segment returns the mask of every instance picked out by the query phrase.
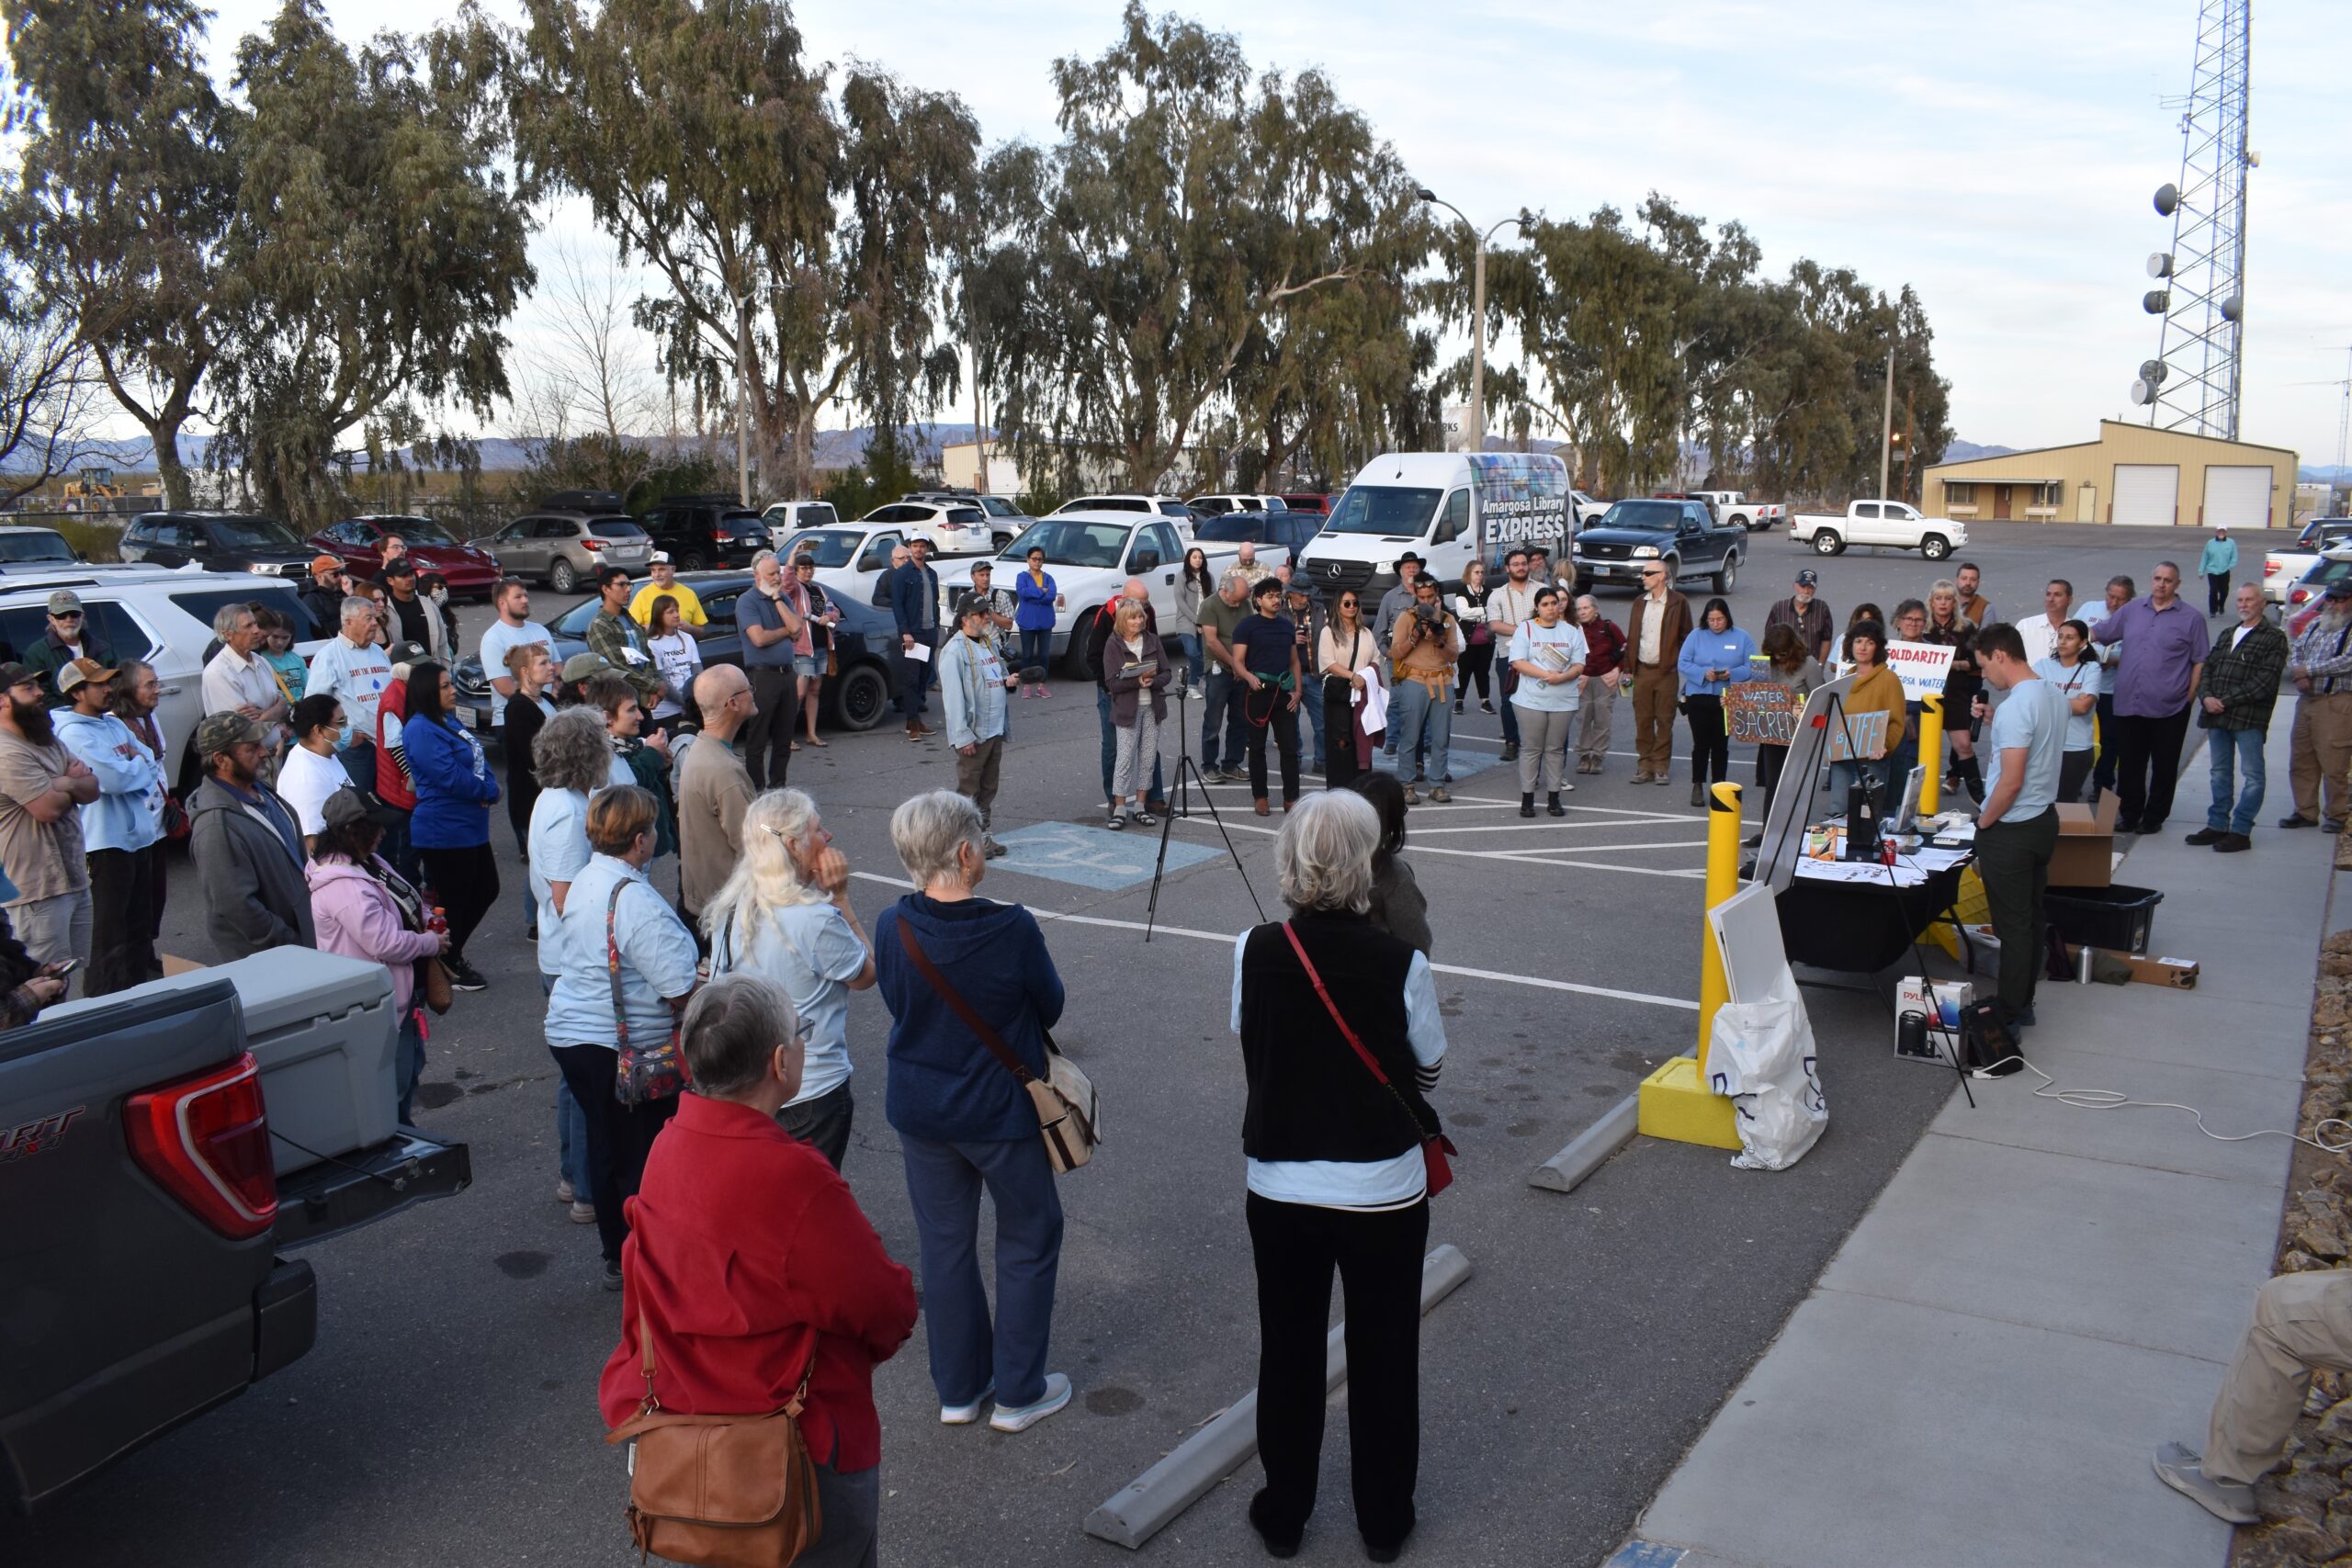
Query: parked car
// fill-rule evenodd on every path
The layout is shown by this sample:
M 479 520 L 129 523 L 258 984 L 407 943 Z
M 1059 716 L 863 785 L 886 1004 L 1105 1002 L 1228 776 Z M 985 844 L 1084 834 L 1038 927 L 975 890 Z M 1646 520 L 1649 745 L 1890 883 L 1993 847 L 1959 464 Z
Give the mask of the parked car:
M 604 564 L 620 566 L 637 574 L 649 565 L 653 544 L 644 529 L 632 518 L 615 513 L 544 510 L 517 518 L 485 542 L 503 573 L 546 583 L 558 593 L 570 593 Z
M 1280 497 L 1289 510 L 1304 511 L 1328 514 L 1338 496 L 1318 492 L 1285 492 Z
M 2263 591 L 2267 603 L 2288 604 L 2292 587 L 2305 581 L 2313 565 L 2327 552 L 2352 542 L 2352 519 L 2315 519 L 2304 528 L 2295 546 L 2266 552 L 2263 571 Z
M 820 501 L 786 501 L 770 503 L 762 513 L 762 522 L 767 527 L 771 542 L 800 529 L 834 526 L 840 520 L 837 511 L 831 502 Z
M 1851 545 L 1918 550 L 1928 560 L 1940 560 L 1968 541 L 1964 526 L 1950 519 L 1925 517 L 1917 509 L 1899 501 L 1859 500 L 1850 502 L 1844 514 L 1796 513 L 1789 525 L 1792 538 L 1827 557 L 1841 554 Z
M 1512 547 L 1541 545 L 1561 559 L 1573 532 L 1567 468 L 1555 455 L 1533 453 L 1387 453 L 1366 462 L 1321 526 L 1300 562 L 1300 573 L 1328 598 L 1341 591 L 1358 591 L 1373 604 L 1397 581 L 1393 564 L 1408 547 L 1422 558 L 1424 572 L 1448 586 L 1458 585 L 1469 562 L 1479 559 L 1495 570 Z
M 1719 520 L 1727 525 L 1736 525 L 1752 532 L 1768 529 L 1776 522 L 1785 523 L 1788 514 L 1785 506 L 1751 502 L 1739 491 L 1711 491 L 1691 492 L 1694 498 L 1707 501 L 1713 506 Z
M 946 504 L 976 507 L 986 514 L 991 534 L 990 548 L 1001 548 L 1033 521 L 1014 502 L 1001 496 L 952 489 L 915 491 L 902 498 L 905 502 L 930 502 Z
M 1278 495 L 1229 493 L 1196 496 L 1185 502 L 1196 514 L 1204 517 L 1219 516 L 1237 512 L 1275 513 L 1288 510 L 1284 498 Z
M 984 554 L 995 547 L 995 533 L 986 511 L 967 502 L 910 501 L 888 503 L 867 513 L 860 522 L 868 525 L 888 525 L 903 530 L 909 538 L 920 535 L 931 541 L 933 556 Z
M 1046 566 L 1064 602 L 1057 611 L 1051 649 L 1054 656 L 1066 655 L 1073 678 L 1086 677 L 1082 642 L 1072 638 L 1072 628 L 1117 594 L 1130 576 L 1144 580 L 1157 615 L 1164 622 L 1174 614 L 1176 585 L 1187 546 L 1170 521 L 1122 511 L 1088 513 L 1059 513 L 1034 524 L 995 558 L 992 573 L 997 587 L 1010 588 L 1014 574 L 1025 570 L 1026 554 L 1034 546 L 1046 550 Z M 973 562 L 967 560 L 940 569 L 942 595 L 949 603 L 970 586 Z M 1238 558 L 1238 545 L 1204 546 L 1212 577 Z M 1257 552 L 1261 563 L 1270 567 L 1291 558 L 1288 547 L 1273 544 Z
M 2282 623 L 2298 631 L 2301 628 L 2294 624 L 2297 619 L 2317 610 L 2328 584 L 2352 575 L 2352 540 L 2314 556 L 2300 579 L 2289 590 L 2283 601 Z
M 1148 512 L 1176 520 L 1188 528 L 1197 521 L 1197 515 L 1182 500 L 1168 495 L 1130 492 L 1084 496 L 1063 503 L 1049 515 L 1057 516 L 1077 513 L 1125 512 Z
M 1573 555 L 1580 583 L 1592 587 L 1619 584 L 1638 590 L 1641 571 L 1651 560 L 1665 562 L 1670 583 L 1708 577 L 1716 593 L 1732 592 L 1746 550 L 1746 530 L 1718 522 L 1708 503 L 1695 499 L 1655 499 L 1619 501 L 1574 539 Z
M 0 525 L 0 570 L 28 566 L 38 567 L 79 563 L 82 558 L 62 534 L 52 529 L 29 525 Z
M 138 658 L 154 665 L 163 689 L 156 717 L 176 788 L 186 792 L 200 781 L 190 742 L 201 714 L 201 668 L 216 646 L 210 623 L 226 604 L 260 602 L 290 616 L 299 628 L 311 625 L 292 582 L 275 576 L 209 573 L 142 567 L 77 567 L 9 572 L 0 578 L 0 660 L 17 660 L 46 635 L 47 594 L 58 588 L 71 589 L 83 600 L 88 625 L 119 659 Z M 324 645 L 321 639 L 301 639 L 295 646 L 306 658 Z
M 482 546 L 460 542 L 429 516 L 372 514 L 340 521 L 309 536 L 303 543 L 316 553 L 330 553 L 355 566 L 373 570 L 381 561 L 381 542 L 388 536 L 399 536 L 420 570 L 438 572 L 447 583 L 452 598 L 487 601 L 502 570 L 495 555 Z
M 125 529 L 118 547 L 122 560 L 175 569 L 193 563 L 208 570 L 246 572 L 286 577 L 299 581 L 306 579 L 309 563 L 320 551 L 306 547 L 284 524 L 271 519 L 222 512 L 185 511 L 141 513 Z
M 769 546 L 769 531 L 760 514 L 739 503 L 733 497 L 702 496 L 670 497 L 647 509 L 639 519 L 656 550 L 667 552 L 680 573 L 726 567 L 747 568 L 752 557 Z
M 816 579 L 829 594 L 842 595 L 872 607 L 888 609 L 888 570 L 892 550 L 907 541 L 908 532 L 899 525 L 855 523 L 803 530 L 786 536 L 776 548 L 779 558 L 787 563 L 805 552 L 817 561 Z
M 1612 502 L 1597 499 L 1579 490 L 1572 490 L 1570 493 L 1571 508 L 1577 525 L 1580 527 L 1589 521 L 1597 521 Z
M 381 964 L 288 946 L 89 1000 L 59 1003 L 0 1043 L 0 1497 L 28 1510 L 176 1426 L 232 1399 L 313 1348 L 320 1285 L 309 1262 L 282 1253 L 468 1186 L 469 1150 L 397 1124 L 390 979 Z
M 1214 542 L 1238 543 L 1246 540 L 1261 547 L 1272 545 L 1283 547 L 1294 561 L 1321 530 L 1327 519 L 1324 513 L 1285 511 L 1266 512 L 1251 510 L 1233 512 L 1209 517 L 1196 525 L 1193 542 L 1204 545 Z
M 828 680 L 820 716 L 834 728 L 865 731 L 880 721 L 894 695 L 897 634 L 893 617 L 848 598 L 836 598 L 842 617 L 837 631 L 838 671 Z M 749 571 L 701 573 L 684 580 L 695 591 L 710 624 L 698 647 L 705 663 L 741 663 L 741 645 L 735 623 L 736 601 L 753 581 Z M 477 654 L 459 657 L 451 673 L 459 709 L 481 732 L 491 734 L 492 694 Z M 592 597 L 574 604 L 548 623 L 558 663 L 586 649 L 585 631 L 600 607 L 598 599 Z

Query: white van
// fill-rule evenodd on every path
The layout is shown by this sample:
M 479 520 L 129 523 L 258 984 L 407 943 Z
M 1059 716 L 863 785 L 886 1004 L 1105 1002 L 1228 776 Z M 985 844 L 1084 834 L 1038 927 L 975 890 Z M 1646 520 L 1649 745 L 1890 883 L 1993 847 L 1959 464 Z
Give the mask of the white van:
M 1303 550 L 1301 576 L 1327 597 L 1351 589 L 1374 601 L 1396 583 L 1394 561 L 1408 549 L 1424 558 L 1424 571 L 1448 585 L 1458 585 L 1470 560 L 1485 560 L 1492 570 L 1511 546 L 1544 545 L 1555 564 L 1566 559 L 1573 532 L 1571 478 L 1562 459 L 1544 453 L 1405 453 L 1383 455 L 1363 468 L 1329 513 L 1329 519 Z

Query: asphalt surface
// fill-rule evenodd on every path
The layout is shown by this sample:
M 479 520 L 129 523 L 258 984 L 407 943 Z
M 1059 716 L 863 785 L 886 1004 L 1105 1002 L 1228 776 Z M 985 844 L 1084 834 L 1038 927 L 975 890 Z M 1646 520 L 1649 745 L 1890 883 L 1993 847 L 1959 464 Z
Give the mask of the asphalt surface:
M 1808 990 L 1833 1122 L 1819 1146 L 1790 1173 L 1738 1173 L 1721 1152 L 1637 1139 L 1573 1196 L 1531 1189 L 1527 1174 L 1694 1037 L 1703 829 L 1685 787 L 1632 787 L 1623 706 L 1609 773 L 1579 779 L 1568 821 L 1521 824 L 1503 773 L 1464 773 L 1453 806 L 1416 810 L 1409 852 L 1430 903 L 1452 1050 L 1436 1101 L 1462 1151 L 1454 1189 L 1436 1202 L 1430 1239 L 1461 1247 L 1476 1272 L 1425 1320 L 1420 1519 L 1411 1556 L 1452 1564 L 1596 1563 L 1615 1545 L 1952 1091 L 1949 1077 L 1892 1059 L 1890 1012 L 1876 995 Z M 417 1121 L 472 1147 L 473 1189 L 307 1251 L 320 1279 L 320 1337 L 308 1358 L 107 1471 L 31 1520 L 0 1519 L 0 1561 L 182 1568 L 628 1562 L 621 1461 L 602 1445 L 594 1384 L 617 1337 L 617 1298 L 600 1291 L 594 1235 L 557 1203 L 550 1064 L 510 835 L 493 826 L 506 893 L 471 950 L 492 984 L 435 1023 Z M 876 1381 L 885 1427 L 883 1534 L 892 1560 L 980 1565 L 1119 1561 L 1080 1529 L 1087 1513 L 1252 1385 L 1255 1325 L 1238 1134 L 1244 1087 L 1227 1021 L 1231 935 L 1255 920 L 1250 894 L 1206 817 L 1181 823 L 1156 917 L 1168 931 L 1144 943 L 1150 840 L 1100 833 L 1091 691 L 1057 682 L 1051 700 L 1018 702 L 997 826 L 1020 846 L 983 891 L 1066 916 L 1046 928 L 1070 1000 L 1058 1033 L 1106 1096 L 1109 1143 L 1070 1178 L 1053 1359 L 1078 1385 L 1072 1408 L 1019 1438 L 937 1425 L 921 1330 Z M 813 793 L 860 876 L 854 897 L 867 919 L 899 892 L 886 818 L 908 794 L 954 782 L 944 744 L 909 745 L 890 725 L 797 756 L 790 782 Z M 1975 529 L 1986 591 L 2003 614 L 2037 608 L 2044 578 L 2066 574 L 2089 596 L 2116 570 L 2144 579 L 2160 554 L 2194 562 L 2196 534 L 2015 525 Z M 859 1122 L 846 1173 L 888 1246 L 911 1267 L 916 1250 L 893 1135 L 880 1116 L 888 1015 L 870 992 L 851 1003 Z M 1733 608 L 1752 629 L 1800 566 L 1815 567 L 1839 622 L 1857 597 L 1891 605 L 1958 565 L 1891 553 L 1828 558 L 1758 535 Z M 1144 1549 L 1167 1562 L 1247 1562 L 1258 1550 L 1241 1512 L 1259 1474 L 1253 1461 Z M 1360 1562 L 1347 1500 L 1344 1390 L 1334 1397 L 1321 1503 L 1300 1562 Z M 1273 907 L 1272 838 L 1236 785 L 1214 791 L 1257 897 Z M 166 949 L 204 958 L 197 891 L 185 863 L 175 865 Z M 1462 720 L 1464 756 L 1493 757 L 1497 721 L 1474 712 Z M 487 612 L 465 613 L 469 648 Z

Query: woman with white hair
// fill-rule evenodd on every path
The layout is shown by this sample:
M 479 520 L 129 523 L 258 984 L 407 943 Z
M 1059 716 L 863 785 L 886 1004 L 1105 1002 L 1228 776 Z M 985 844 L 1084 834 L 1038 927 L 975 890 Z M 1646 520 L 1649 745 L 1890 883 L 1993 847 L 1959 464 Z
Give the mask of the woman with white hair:
M 899 1135 L 925 1281 L 930 1368 L 944 1425 L 975 1423 L 994 1398 L 989 1424 L 1000 1432 L 1021 1432 L 1068 1405 L 1071 1381 L 1046 1369 L 1063 1216 L 1035 1109 L 1023 1083 L 963 1020 L 967 1014 L 987 1023 L 1000 1046 L 1038 1078 L 1047 1074 L 1046 1033 L 1064 1008 L 1064 989 L 1035 918 L 1023 908 L 977 897 L 987 865 L 979 808 L 965 795 L 943 790 L 914 795 L 897 807 L 889 824 L 893 845 L 919 889 L 886 908 L 876 920 L 875 954 L 879 990 L 894 1020 L 888 1049 L 885 1117 Z M 985 1186 L 996 1215 L 994 1316 L 981 1280 L 977 1246 L 978 1199 Z
M 796 1093 L 776 1114 L 785 1131 L 815 1145 L 838 1172 L 842 1167 L 852 1131 L 854 1104 L 847 1042 L 848 992 L 871 988 L 876 978 L 873 956 L 847 895 L 849 864 L 823 826 L 813 800 L 802 791 L 787 788 L 761 794 L 745 809 L 741 829 L 742 858 L 701 915 L 711 945 L 712 974 L 757 974 L 783 988 L 806 1029 L 805 1066 Z
M 1158 759 L 1159 724 L 1167 717 L 1163 682 L 1168 661 L 1161 639 L 1149 627 L 1143 604 L 1122 600 L 1102 653 L 1102 673 L 1115 739 L 1114 765 L 1107 826 L 1114 830 L 1125 827 L 1121 807 L 1141 827 L 1157 826 L 1157 818 L 1146 809 L 1146 789 L 1151 766 Z
M 1356 1523 L 1372 1562 L 1394 1562 L 1413 1527 L 1418 1457 L 1418 1347 L 1421 1268 L 1430 1223 L 1423 1140 L 1439 1133 L 1438 1117 L 1423 1097 L 1434 1088 L 1447 1046 L 1430 966 L 1421 953 L 1374 925 L 1368 915 L 1382 822 L 1371 804 L 1351 790 L 1307 796 L 1284 824 L 1275 847 L 1280 889 L 1292 918 L 1248 930 L 1236 941 L 1230 1025 L 1240 1039 L 1249 1089 L 1242 1131 L 1261 1334 L 1256 1434 L 1267 1484 L 1251 1498 L 1248 1516 L 1273 1557 L 1295 1555 L 1316 1502 L 1327 1394 L 1326 1341 L 1332 1274 L 1341 1279 L 1349 1371 L 1351 1476 Z

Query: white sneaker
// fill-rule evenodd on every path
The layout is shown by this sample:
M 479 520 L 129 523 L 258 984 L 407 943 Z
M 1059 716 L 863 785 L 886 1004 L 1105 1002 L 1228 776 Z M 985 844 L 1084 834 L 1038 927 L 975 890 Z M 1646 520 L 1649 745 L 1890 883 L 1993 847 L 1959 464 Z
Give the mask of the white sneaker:
M 2200 1457 L 2177 1442 L 2167 1442 L 2155 1452 L 2153 1462 L 2156 1475 L 2168 1486 L 2187 1496 L 2226 1523 L 2248 1526 L 2261 1521 L 2251 1485 L 2217 1481 L 2202 1473 Z
M 1057 1372 L 1046 1374 L 1044 1395 L 1035 1404 L 1016 1408 L 997 1404 L 989 1423 L 993 1431 L 1018 1434 L 1064 1408 L 1070 1401 L 1072 1390 L 1068 1375 Z
M 940 1419 L 943 1425 L 969 1425 L 980 1420 L 984 1408 L 990 1403 L 993 1388 L 984 1391 L 978 1398 L 967 1404 L 956 1406 L 941 1405 Z
M 576 1195 L 573 1185 L 568 1179 L 562 1179 L 557 1183 L 556 1193 L 557 1201 L 561 1203 L 571 1203 L 575 1201 Z
M 575 1201 L 570 1204 L 568 1213 L 571 1223 L 592 1225 L 596 1220 L 596 1213 L 592 1202 L 584 1201 Z

